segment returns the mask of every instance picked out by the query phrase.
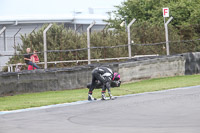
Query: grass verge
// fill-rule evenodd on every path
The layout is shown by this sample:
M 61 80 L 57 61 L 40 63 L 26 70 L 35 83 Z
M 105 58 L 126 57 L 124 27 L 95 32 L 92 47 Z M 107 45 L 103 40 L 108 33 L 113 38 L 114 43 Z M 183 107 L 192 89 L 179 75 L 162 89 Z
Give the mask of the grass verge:
M 12 96 L 0 97 L 0 111 L 4 111 L 20 109 L 28 108 L 33 107 L 37 107 L 47 105 L 57 104 L 62 103 L 66 103 L 83 100 L 86 100 L 87 98 L 88 89 L 79 89 L 75 90 L 55 91 L 36 93 L 23 94 Z M 131 83 L 122 84 L 121 87 L 111 89 L 113 95 L 116 96 L 130 94 L 140 93 L 145 92 L 149 92 L 163 90 L 181 87 L 200 85 L 200 75 L 191 75 L 187 76 L 180 76 L 164 78 L 154 79 L 145 80 L 137 82 Z M 101 94 L 101 90 L 97 88 L 94 92 L 93 96 L 99 98 L 100 98 Z

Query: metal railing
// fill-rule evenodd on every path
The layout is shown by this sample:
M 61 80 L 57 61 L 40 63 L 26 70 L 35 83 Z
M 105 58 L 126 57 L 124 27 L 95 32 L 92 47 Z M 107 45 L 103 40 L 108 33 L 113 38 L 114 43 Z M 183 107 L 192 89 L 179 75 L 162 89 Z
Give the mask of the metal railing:
M 113 58 L 97 59 L 90 59 L 91 62 L 96 62 L 105 61 L 118 60 L 116 61 L 130 59 L 141 57 L 158 56 L 160 55 L 156 54 L 154 55 L 139 55 L 129 58 L 131 57 L 123 57 Z M 46 63 L 49 64 L 54 64 L 56 67 L 56 64 L 61 63 L 75 63 L 84 62 L 88 62 L 88 60 L 70 60 L 66 61 L 51 61 Z M 14 67 L 15 67 L 20 64 L 10 64 L 8 65 L 4 65 L 0 66 L 1 67 L 8 67 L 8 72 L 14 72 Z M 37 64 L 44 65 L 45 63 L 46 62 L 42 62 L 38 63 L 35 64 Z M 28 65 L 26 63 L 21 63 L 20 65 L 24 66 Z

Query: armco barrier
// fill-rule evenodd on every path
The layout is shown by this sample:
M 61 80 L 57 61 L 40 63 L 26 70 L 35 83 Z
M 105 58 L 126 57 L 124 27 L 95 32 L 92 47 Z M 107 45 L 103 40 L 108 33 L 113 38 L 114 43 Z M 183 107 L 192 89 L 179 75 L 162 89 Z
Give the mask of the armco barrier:
M 171 56 L 153 57 L 137 58 L 129 60 L 125 62 L 112 63 L 108 64 L 95 64 L 84 66 L 75 67 L 69 68 L 64 68 L 41 70 L 28 71 L 4 73 L 0 73 L 0 96 L 19 94 L 23 93 L 38 92 L 57 90 L 75 89 L 82 88 L 86 87 L 87 83 L 91 81 L 91 72 L 95 67 L 100 66 L 105 66 L 109 67 L 115 71 L 120 73 L 122 82 L 126 82 L 131 81 L 143 79 L 164 77 L 171 76 L 190 74 L 196 74 L 200 72 L 200 53 L 186 53 L 184 54 Z

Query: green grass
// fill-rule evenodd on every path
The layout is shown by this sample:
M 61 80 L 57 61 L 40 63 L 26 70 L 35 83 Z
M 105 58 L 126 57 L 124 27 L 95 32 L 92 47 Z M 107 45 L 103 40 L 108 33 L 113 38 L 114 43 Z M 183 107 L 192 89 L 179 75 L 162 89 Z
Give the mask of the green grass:
M 57 104 L 62 103 L 66 103 L 83 100 L 86 100 L 87 98 L 88 89 L 78 89 L 76 90 L 55 91 L 36 93 L 34 93 L 24 94 L 12 96 L 0 97 L 0 111 L 4 111 L 11 110 L 21 109 L 33 107 L 37 107 L 47 105 Z M 163 90 L 181 87 L 200 85 L 200 75 L 192 75 L 188 76 L 181 76 L 164 78 L 154 79 L 145 80 L 137 82 L 131 83 L 122 84 L 121 87 L 111 89 L 113 95 L 116 96 L 130 94 L 140 93 L 145 92 L 149 92 Z M 100 98 L 101 94 L 101 90 L 97 88 L 94 92 L 93 96 L 99 98 Z

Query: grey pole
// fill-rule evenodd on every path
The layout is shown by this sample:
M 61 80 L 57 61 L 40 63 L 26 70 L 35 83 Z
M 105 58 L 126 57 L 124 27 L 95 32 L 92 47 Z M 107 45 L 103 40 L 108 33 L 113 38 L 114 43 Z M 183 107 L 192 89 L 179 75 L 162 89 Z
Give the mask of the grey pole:
M 4 34 L 4 51 L 6 51 L 6 44 L 5 33 L 6 27 L 4 26 L 0 31 L 0 36 L 3 32 Z
M 90 30 L 94 25 L 96 23 L 94 20 L 89 26 L 87 29 L 87 41 L 88 55 L 88 64 L 91 64 L 91 59 L 90 46 Z
M 74 19 L 73 17 L 74 27 L 74 31 L 76 31 L 76 20 L 75 19 L 76 11 L 74 9 L 73 13 L 74 17 L 73 15 Z
M 126 19 L 124 20 L 125 24 L 125 32 L 127 32 L 127 20 Z
M 30 34 L 32 34 L 38 27 L 37 25 L 31 32 Z
M 73 15 L 74 19 L 73 17 L 74 28 L 75 32 L 77 30 L 77 26 L 76 19 L 76 14 L 81 14 L 82 12 L 74 10 L 73 13 L 74 17 Z
M 172 17 L 171 16 L 165 24 L 165 29 L 166 43 L 166 49 L 167 55 L 170 55 L 169 46 L 168 32 L 168 26 L 169 22 L 174 18 Z
M 52 25 L 53 24 L 49 24 L 47 28 L 43 31 L 43 35 L 44 47 L 44 65 L 45 63 L 44 69 L 47 69 L 47 44 L 46 37 L 46 33 Z
M 127 27 L 128 35 L 128 46 L 129 58 L 133 57 L 132 56 L 131 53 L 131 42 L 130 29 L 131 25 L 136 21 L 135 17 L 128 25 Z
M 14 48 L 15 52 L 14 50 L 15 54 L 14 52 L 15 55 L 17 50 L 16 49 L 16 42 L 15 38 L 17 34 L 18 34 L 21 29 L 20 27 L 19 29 L 14 36 Z
M 74 16 L 74 20 L 73 18 L 74 26 L 74 30 L 75 32 L 77 28 L 76 27 L 76 23 L 75 14 Z
M 6 29 L 5 25 L 0 31 L 0 36 Z
M 30 35 L 39 27 L 37 25 L 30 33 Z M 31 49 L 32 49 L 32 36 L 30 36 Z
M 7 50 L 6 37 L 6 30 L 2 33 L 4 33 L 4 51 L 8 51 Z
M 164 26 L 165 24 L 165 16 L 164 18 Z

